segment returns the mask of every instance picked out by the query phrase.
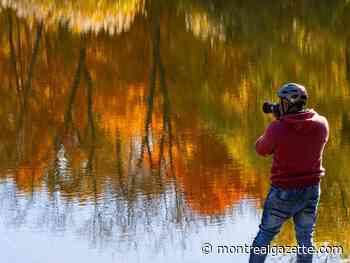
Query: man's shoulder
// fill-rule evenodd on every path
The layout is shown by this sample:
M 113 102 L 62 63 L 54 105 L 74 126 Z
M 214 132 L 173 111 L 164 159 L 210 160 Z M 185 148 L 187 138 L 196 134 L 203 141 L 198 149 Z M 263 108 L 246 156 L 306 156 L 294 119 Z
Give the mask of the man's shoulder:
M 320 121 L 321 122 L 324 124 L 327 124 L 328 126 L 328 121 L 326 117 L 321 115 L 319 115 Z
M 327 127 L 328 129 L 328 121 L 326 117 L 320 114 L 315 111 L 316 115 L 314 119 L 315 122 L 319 123 L 320 126 Z
M 315 111 L 315 116 L 313 119 L 314 122 L 313 127 L 317 129 L 322 135 L 325 139 L 327 142 L 329 135 L 329 126 L 328 121 L 326 117 L 316 112 Z

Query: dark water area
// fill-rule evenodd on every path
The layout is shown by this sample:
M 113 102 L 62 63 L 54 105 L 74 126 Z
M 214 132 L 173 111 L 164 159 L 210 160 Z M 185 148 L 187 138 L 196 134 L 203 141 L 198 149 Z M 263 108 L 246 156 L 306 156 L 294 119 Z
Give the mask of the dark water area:
M 256 156 L 254 142 L 273 118 L 261 111 L 264 100 L 277 101 L 276 90 L 285 82 L 299 82 L 307 87 L 310 98 L 308 106 L 327 117 L 330 125 L 330 139 L 326 147 L 323 165 L 327 173 L 322 179 L 322 191 L 314 240 L 318 246 L 326 244 L 343 246 L 343 260 L 349 256 L 350 169 L 350 41 L 350 4 L 346 1 L 271 1 L 175 0 L 167 1 L 153 0 L 73 1 L 51 0 L 0 0 L 0 244 L 3 262 L 214 262 L 247 262 L 248 254 L 203 254 L 202 245 L 209 241 L 213 246 L 250 244 L 257 231 L 266 194 L 269 188 L 269 172 L 271 159 Z M 293 223 L 288 221 L 273 244 L 295 245 Z M 292 262 L 290 256 L 269 258 L 267 262 Z M 329 262 L 341 262 L 340 258 L 328 258 Z M 316 262 L 327 262 L 325 258 L 319 257 Z

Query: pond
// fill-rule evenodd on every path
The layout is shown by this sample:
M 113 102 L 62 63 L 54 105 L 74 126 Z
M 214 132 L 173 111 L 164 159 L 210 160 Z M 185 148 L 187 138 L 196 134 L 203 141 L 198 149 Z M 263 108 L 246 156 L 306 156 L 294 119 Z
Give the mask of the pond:
M 347 171 L 350 166 L 350 40 L 350 6 L 346 0 L 324 1 L 277 1 L 171 0 L 96 0 L 92 1 L 34 0 L 0 0 L 0 243 L 3 262 L 131 262 L 248 262 L 248 254 L 216 251 L 221 246 L 250 245 L 258 229 L 263 205 L 269 186 L 270 158 L 259 157 L 255 152 L 254 143 L 274 117 L 262 112 L 263 101 L 277 101 L 276 90 L 286 82 L 300 82 L 307 88 L 310 98 L 307 106 L 327 117 L 330 125 L 330 138 L 325 150 L 324 162 L 326 174 L 322 179 L 322 192 L 314 238 L 316 245 L 342 245 L 342 259 L 348 258 L 350 248 L 350 176 Z M 274 241 L 274 245 L 295 245 L 293 222 L 288 222 Z M 268 262 L 290 262 L 291 256 L 269 257 Z M 212 246 L 211 254 L 202 246 Z M 328 259 L 319 257 L 317 263 Z M 337 256 L 333 262 L 341 262 Z

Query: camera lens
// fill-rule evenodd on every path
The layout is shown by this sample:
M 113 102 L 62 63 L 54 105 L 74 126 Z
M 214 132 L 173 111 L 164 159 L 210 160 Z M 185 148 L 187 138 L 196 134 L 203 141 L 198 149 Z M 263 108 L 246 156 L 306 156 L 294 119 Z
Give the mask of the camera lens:
M 262 108 L 264 113 L 272 113 L 272 106 L 274 105 L 268 102 L 266 102 L 264 103 Z

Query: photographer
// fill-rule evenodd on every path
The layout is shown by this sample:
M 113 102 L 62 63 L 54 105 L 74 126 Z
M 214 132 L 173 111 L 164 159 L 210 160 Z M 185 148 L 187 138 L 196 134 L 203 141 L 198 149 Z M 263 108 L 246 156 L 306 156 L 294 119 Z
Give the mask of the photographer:
M 321 116 L 312 109 L 304 109 L 308 98 L 305 87 L 295 83 L 289 83 L 282 86 L 277 93 L 281 103 L 277 104 L 264 103 L 263 109 L 265 113 L 272 113 L 276 118 L 267 128 L 265 132 L 256 142 L 256 152 L 262 156 L 273 155 L 273 160 L 270 179 L 271 187 L 264 204 L 261 224 L 259 226 L 259 231 L 253 242 L 253 247 L 266 248 L 279 231 L 283 223 L 292 216 L 294 222 L 297 241 L 299 247 L 313 247 L 312 237 L 315 223 L 318 203 L 320 195 L 320 178 L 326 172 L 322 165 L 322 154 L 329 135 L 328 123 L 325 117 Z M 256 263 L 264 262 L 267 255 L 266 253 L 258 253 L 251 251 L 249 263 Z M 296 262 L 312 262 L 312 253 L 298 253 Z

